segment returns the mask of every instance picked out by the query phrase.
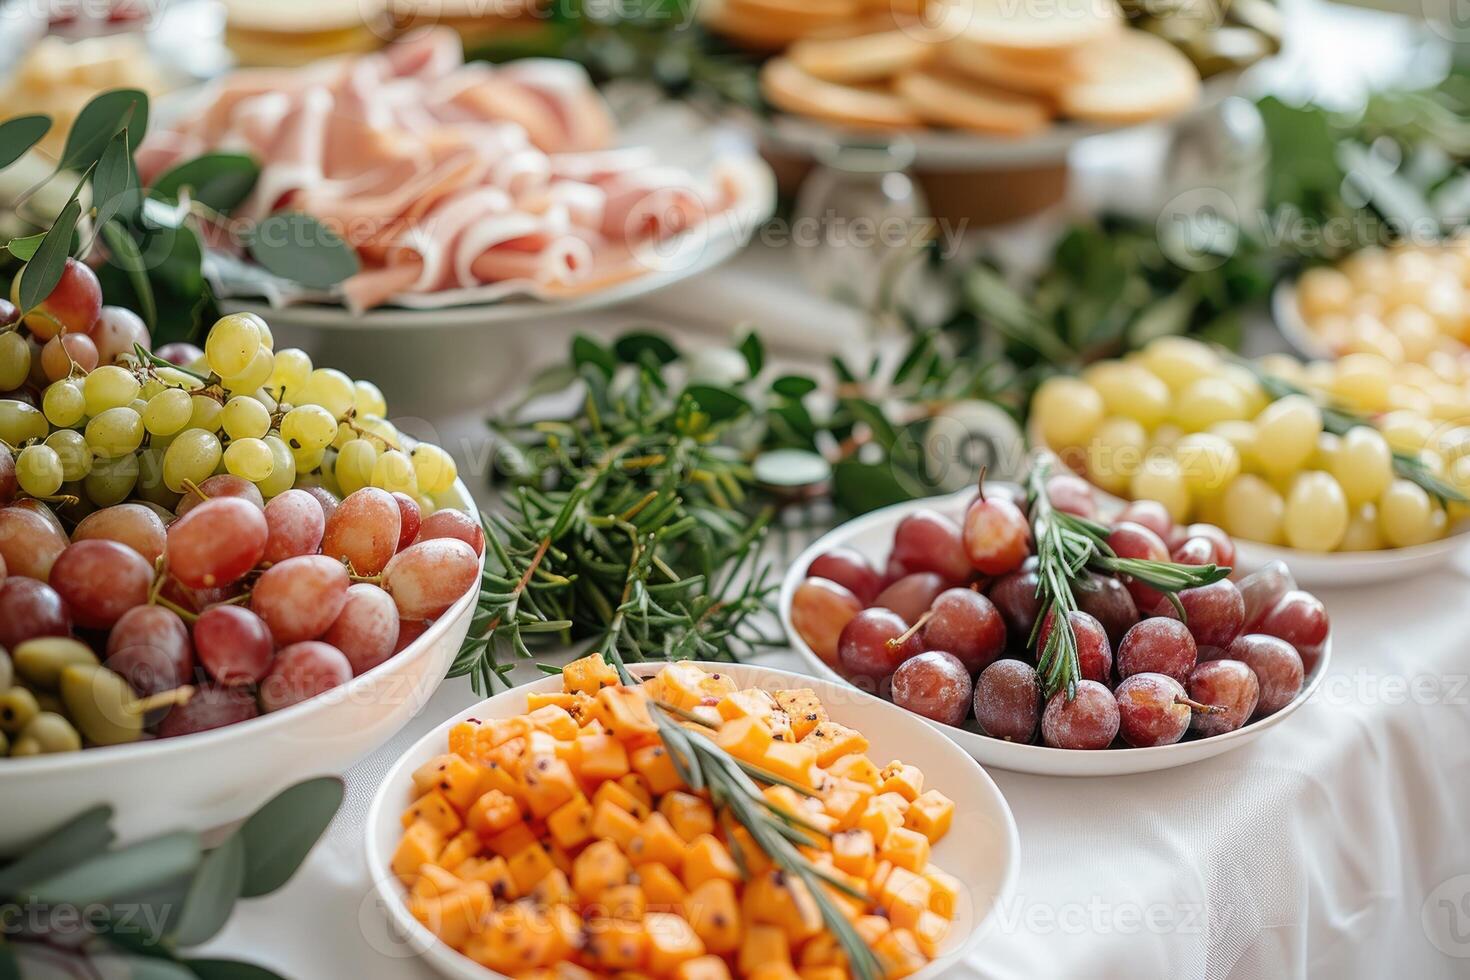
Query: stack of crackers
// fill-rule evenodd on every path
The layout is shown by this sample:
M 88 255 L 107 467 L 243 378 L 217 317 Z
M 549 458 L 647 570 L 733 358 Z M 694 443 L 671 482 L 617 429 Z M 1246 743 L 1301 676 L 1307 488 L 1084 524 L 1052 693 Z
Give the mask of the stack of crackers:
M 765 98 L 779 110 L 843 126 L 883 130 L 937 126 L 1017 139 L 1035 134 L 1062 118 L 1107 125 L 1124 125 L 1168 117 L 1191 107 L 1199 97 L 1200 75 L 1189 59 L 1166 39 L 1128 27 L 1115 0 L 711 0 L 706 6 L 706 27 L 742 47 L 771 54 L 760 75 Z

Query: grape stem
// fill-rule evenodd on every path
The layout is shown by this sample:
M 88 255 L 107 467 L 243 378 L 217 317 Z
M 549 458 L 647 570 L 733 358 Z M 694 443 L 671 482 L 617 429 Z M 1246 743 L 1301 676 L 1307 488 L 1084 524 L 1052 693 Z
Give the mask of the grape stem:
M 885 641 L 885 645 L 889 650 L 897 649 L 913 637 L 919 630 L 923 628 L 934 615 L 934 611 L 931 609 L 926 611 L 916 619 L 915 623 L 898 636 L 892 637 Z
M 1186 696 L 1180 695 L 1176 695 L 1173 703 L 1187 705 L 1196 713 L 1209 714 L 1219 714 L 1224 713 L 1225 709 L 1223 706 L 1205 704 L 1194 700 Z
M 190 685 L 185 685 L 180 687 L 136 700 L 124 707 L 129 713 L 142 715 L 166 707 L 177 707 L 186 704 L 193 696 L 196 689 Z

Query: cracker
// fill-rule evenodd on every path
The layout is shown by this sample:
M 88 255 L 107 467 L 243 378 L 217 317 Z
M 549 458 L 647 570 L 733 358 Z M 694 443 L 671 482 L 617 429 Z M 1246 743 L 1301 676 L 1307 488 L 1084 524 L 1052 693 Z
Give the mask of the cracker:
M 783 56 L 768 60 L 761 72 L 761 83 L 766 99 L 781 110 L 833 123 L 868 129 L 908 129 L 922 126 L 922 120 L 905 99 L 889 91 L 832 83 L 812 76 Z
M 1078 53 L 1074 61 L 1083 79 L 1062 89 L 1057 99 L 1059 109 L 1071 118 L 1105 124 L 1126 125 L 1174 115 L 1192 106 L 1199 98 L 1200 78 L 1196 68 L 1183 53 L 1168 41 L 1147 32 L 1128 29 L 1104 42 L 1089 47 Z
M 894 81 L 894 89 L 922 119 L 929 123 L 991 135 L 1018 137 L 1031 135 L 1047 127 L 1051 118 L 1051 110 L 1044 101 L 990 86 L 959 76 L 934 71 L 920 70 L 902 74 Z
M 941 29 L 953 37 L 1020 59 L 1055 61 L 1118 32 L 1122 25 L 1122 14 L 1114 0 L 947 0 L 940 22 Z
M 827 81 L 848 84 L 881 81 L 903 72 L 917 69 L 928 64 L 937 52 L 936 46 L 922 36 L 900 30 L 895 30 L 846 39 L 828 40 L 803 40 L 791 45 L 786 54 L 791 61 L 808 74 Z

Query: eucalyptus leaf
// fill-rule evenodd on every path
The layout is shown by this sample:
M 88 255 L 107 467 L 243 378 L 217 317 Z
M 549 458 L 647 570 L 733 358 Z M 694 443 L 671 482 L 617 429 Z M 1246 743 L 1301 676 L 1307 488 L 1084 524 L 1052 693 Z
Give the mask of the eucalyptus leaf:
M 832 468 L 825 458 L 814 452 L 795 449 L 786 449 L 765 452 L 756 457 L 752 464 L 752 471 L 757 482 L 769 486 L 786 488 L 809 487 L 823 483 L 832 476 Z
M 96 856 L 35 884 L 29 891 L 40 901 L 78 906 L 96 903 L 147 890 L 189 873 L 198 866 L 201 856 L 199 836 L 191 832 L 175 832 Z
M 642 364 L 645 355 L 652 355 L 660 365 L 666 365 L 678 359 L 680 353 L 666 338 L 654 333 L 638 331 L 622 335 L 613 343 L 613 349 L 619 360 L 627 363 Z
M 97 162 L 114 135 L 123 130 L 128 130 L 128 151 L 135 151 L 146 130 L 149 113 L 148 97 L 144 92 L 134 89 L 116 89 L 101 93 L 85 105 L 71 127 L 57 170 L 84 170 Z
M 187 959 L 183 961 L 195 977 L 201 980 L 284 980 L 279 975 L 268 969 L 257 965 L 239 961 L 218 959 Z
M 612 352 L 592 338 L 580 334 L 573 338 L 571 351 L 573 363 L 578 366 L 589 365 L 596 367 L 606 378 L 611 379 L 617 367 L 617 362 Z
M 113 813 L 109 806 L 98 806 L 83 812 L 54 831 L 28 844 L 17 852 L 21 855 L 16 860 L 0 868 L 0 896 L 17 896 L 38 881 L 51 877 L 105 850 L 115 838 L 110 824 Z
M 95 222 L 100 226 L 105 226 L 122 207 L 133 184 L 133 167 L 128 148 L 128 131 L 124 129 L 115 135 L 108 143 L 102 154 L 92 175 L 92 202 L 96 210 Z
M 60 280 L 72 247 L 72 237 L 81 213 L 80 204 L 74 197 L 65 207 L 47 232 L 32 258 L 20 272 L 19 303 L 22 312 L 29 312 L 50 295 Z
M 228 214 L 248 197 L 259 177 L 260 167 L 251 156 L 235 153 L 209 153 L 184 162 L 167 171 L 152 183 L 152 192 L 163 198 L 178 200 L 186 187 L 190 197 L 216 212 Z
M 341 779 L 334 777 L 322 777 L 298 784 L 280 793 L 249 818 L 238 832 L 245 846 L 245 878 L 240 891 L 241 897 L 250 898 L 268 894 L 278 889 L 290 879 L 336 814 L 344 797 L 345 787 Z
M 156 329 L 157 319 L 156 302 L 144 258 L 130 232 L 115 220 L 103 224 L 101 234 L 109 252 L 110 264 L 124 275 L 133 293 L 134 303 L 124 304 L 138 313 L 151 333 Z M 113 297 L 115 293 L 105 290 L 103 294 Z
M 183 905 L 183 911 L 173 932 L 173 937 L 180 946 L 200 946 L 215 936 L 227 921 L 244 885 L 246 848 L 243 838 L 238 834 L 232 834 L 205 856 L 194 877 Z
M 52 122 L 51 117 L 41 114 L 32 114 L 12 118 L 0 125 L 0 170 L 9 167 L 23 156 L 42 139 L 51 128 Z
M 771 390 L 788 398 L 799 399 L 817 390 L 818 386 L 817 382 L 810 377 L 799 375 L 785 375 L 775 380 L 771 386 Z
M 833 497 L 838 506 L 850 513 L 858 515 L 911 499 L 912 495 L 900 481 L 891 462 L 865 462 L 850 458 L 836 464 L 833 470 Z
M 8 251 L 14 256 L 22 261 L 29 261 L 34 255 L 45 237 L 45 232 L 13 239 L 6 245 Z
M 696 402 L 702 410 L 715 422 L 723 422 L 750 411 L 750 403 L 731 389 L 706 385 L 696 384 L 688 386 L 685 390 L 685 394 Z
M 745 358 L 749 371 L 749 375 L 752 379 L 759 374 L 764 365 L 764 346 L 758 335 L 752 331 L 746 335 L 739 345 L 739 351 Z
M 360 267 L 356 253 L 338 236 L 314 217 L 298 210 L 273 214 L 258 224 L 250 235 L 249 250 L 252 257 L 268 271 L 282 278 L 313 288 L 325 289 L 337 285 L 358 272 Z

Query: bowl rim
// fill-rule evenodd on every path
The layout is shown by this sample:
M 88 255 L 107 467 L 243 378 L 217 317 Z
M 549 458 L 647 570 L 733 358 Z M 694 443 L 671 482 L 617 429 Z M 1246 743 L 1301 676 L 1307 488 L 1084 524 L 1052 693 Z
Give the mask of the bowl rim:
M 1174 755 L 1184 756 L 1192 753 L 1187 747 L 1206 743 L 1225 752 L 1231 742 L 1254 737 L 1279 724 L 1314 696 L 1327 677 L 1333 650 L 1333 637 L 1330 631 L 1317 663 L 1294 699 L 1272 715 L 1251 721 L 1231 732 L 1158 746 L 1138 747 L 1110 747 L 1104 750 L 1063 749 L 1039 744 L 1012 742 L 993 738 L 967 728 L 949 725 L 929 719 L 924 720 L 963 746 L 961 739 L 983 739 L 1005 746 L 1007 750 L 1059 762 L 1104 757 L 1109 753 L 1126 752 L 1129 759 L 1159 759 Z M 813 542 L 794 559 L 783 580 L 779 596 L 779 614 L 790 645 L 808 666 L 817 670 L 824 679 L 860 690 L 819 657 L 794 628 L 790 617 L 795 590 L 807 579 L 806 570 L 816 556 L 835 547 L 851 547 L 846 543 L 851 537 L 921 509 L 932 509 L 944 513 L 944 507 L 971 498 L 976 491 L 967 488 L 951 494 L 902 502 L 873 511 L 837 526 Z M 1180 765 L 1202 760 L 1181 759 Z M 1008 481 L 993 481 L 998 484 L 1016 486 Z
M 363 823 L 363 852 L 375 892 L 383 900 L 390 923 L 406 932 L 416 956 L 426 959 L 450 957 L 451 961 L 468 964 L 488 977 L 504 976 L 446 945 L 410 913 L 403 899 L 406 889 L 389 870 L 391 854 L 380 852 L 376 829 L 393 815 L 388 812 L 391 787 L 403 783 L 413 756 L 426 743 L 433 741 L 444 744 L 450 729 L 464 718 L 472 717 L 492 700 L 518 693 L 525 694 L 556 683 L 560 678 L 549 675 L 508 689 L 455 713 L 404 749 L 376 786 Z M 972 768 L 972 775 L 997 805 L 1004 826 L 1005 866 L 989 905 L 974 904 L 977 921 L 965 938 L 925 966 L 952 966 L 965 960 L 996 922 L 998 910 L 1015 895 L 1020 873 L 1020 835 L 1014 812 L 998 784 L 982 764 L 952 740 L 944 739 L 941 731 L 932 732 L 953 747 Z M 704 668 L 750 670 L 759 676 L 807 686 L 813 680 L 861 695 L 854 703 L 866 708 L 873 701 L 884 711 L 904 711 L 898 707 L 843 683 L 839 685 L 828 679 L 758 664 L 687 661 Z M 668 665 L 663 661 L 645 661 L 626 665 L 629 671 L 641 677 L 650 676 Z
M 141 740 L 127 744 L 86 748 L 76 752 L 49 754 L 30 757 L 0 759 L 0 784 L 10 775 L 50 775 L 88 767 L 92 763 L 119 764 L 146 758 L 163 758 L 180 752 L 219 746 L 240 736 L 257 737 L 284 728 L 310 713 L 323 710 L 340 701 L 369 690 L 384 678 L 394 674 L 400 665 L 418 659 L 447 633 L 455 622 L 479 599 L 478 583 L 484 571 L 487 547 L 479 556 L 480 572 L 473 587 L 458 599 L 418 637 L 402 650 L 368 671 L 333 689 L 278 711 L 261 714 L 241 722 L 176 738 Z M 457 508 L 477 515 L 478 508 L 466 485 L 458 477 L 453 487 Z

